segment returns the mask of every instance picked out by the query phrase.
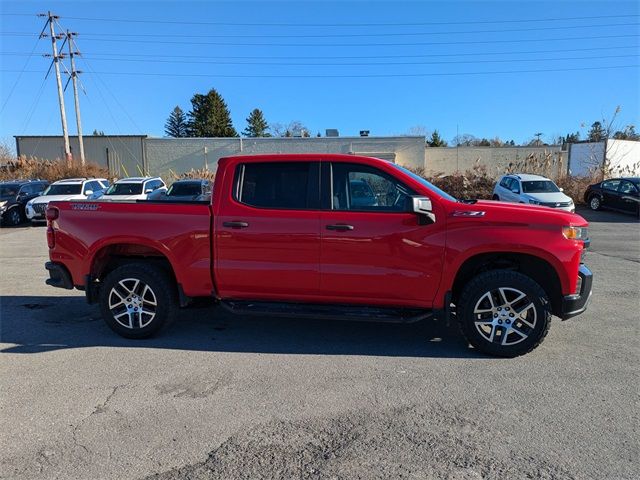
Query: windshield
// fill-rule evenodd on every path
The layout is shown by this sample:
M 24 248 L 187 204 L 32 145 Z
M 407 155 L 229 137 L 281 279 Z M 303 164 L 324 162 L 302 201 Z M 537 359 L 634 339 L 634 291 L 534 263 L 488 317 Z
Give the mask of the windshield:
M 4 185 L 0 186 L 0 196 L 5 197 L 12 196 L 16 196 L 18 191 L 18 185 L 14 185 L 10 184 L 11 185 Z
M 113 184 L 107 191 L 104 195 L 136 195 L 142 193 L 142 183 L 120 183 L 118 184 Z
M 390 164 L 392 165 L 420 183 L 429 189 L 435 192 L 444 198 L 451 201 L 457 201 L 457 199 L 434 185 L 422 177 L 414 173 L 407 169 L 396 164 Z
M 560 191 L 558 187 L 552 181 L 548 180 L 539 180 L 535 181 L 523 181 L 522 183 L 523 193 L 554 193 Z
M 43 195 L 73 195 L 80 194 L 81 190 L 82 184 L 53 184 L 48 187 L 43 193 Z
M 201 190 L 200 183 L 174 183 L 167 192 L 167 196 L 195 196 L 201 194 Z

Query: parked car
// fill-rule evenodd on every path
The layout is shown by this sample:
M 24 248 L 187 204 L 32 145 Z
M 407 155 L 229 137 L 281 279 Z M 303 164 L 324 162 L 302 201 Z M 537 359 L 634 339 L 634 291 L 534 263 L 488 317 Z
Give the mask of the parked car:
M 640 177 L 624 177 L 605 180 L 589 186 L 584 194 L 584 200 L 592 210 L 598 210 L 601 208 L 605 208 L 628 213 L 633 213 L 640 216 Z
M 493 196 L 493 200 L 497 200 L 517 203 L 521 203 L 544 206 L 564 210 L 570 212 L 575 212 L 575 206 L 573 201 L 570 197 L 563 193 L 563 189 L 559 188 L 553 181 L 543 176 L 528 174 L 511 174 L 501 177 L 494 188 Z
M 26 217 L 34 223 L 45 220 L 45 212 L 49 202 L 54 201 L 83 200 L 95 193 L 102 192 L 108 188 L 109 184 L 107 180 L 103 178 L 72 178 L 57 181 L 48 186 L 44 192 L 39 196 L 27 202 L 25 209 Z
M 209 201 L 211 197 L 211 181 L 204 179 L 185 179 L 175 181 L 167 190 L 159 189 L 147 195 L 149 200 L 176 201 Z
M 108 201 L 119 201 L 142 200 L 146 200 L 152 192 L 166 191 L 166 186 L 163 180 L 158 177 L 130 177 L 116 181 L 100 196 L 92 196 L 89 200 Z
M 418 321 L 432 316 L 448 319 L 451 305 L 468 341 L 481 352 L 510 357 L 530 352 L 545 339 L 553 314 L 566 320 L 585 311 L 591 294 L 592 274 L 582 262 L 588 239 L 587 222 L 579 215 L 562 211 L 490 201 L 459 201 L 403 167 L 383 160 L 351 155 L 291 155 L 230 156 L 219 161 L 211 203 L 140 202 L 127 204 L 92 202 L 52 202 L 47 211 L 50 261 L 46 265 L 49 286 L 83 290 L 89 303 L 99 302 L 104 320 L 116 333 L 132 339 L 153 336 L 176 315 L 178 306 L 187 306 L 195 297 L 212 297 L 231 313 L 400 322 Z M 350 178 L 366 174 L 373 180 L 369 183 L 378 199 L 378 206 L 361 207 L 343 197 L 336 204 L 334 193 L 347 195 Z
M 42 194 L 49 184 L 47 181 L 39 180 L 19 180 L 15 181 L 0 182 L 0 219 L 3 224 L 15 226 L 24 221 L 26 204 L 32 199 Z

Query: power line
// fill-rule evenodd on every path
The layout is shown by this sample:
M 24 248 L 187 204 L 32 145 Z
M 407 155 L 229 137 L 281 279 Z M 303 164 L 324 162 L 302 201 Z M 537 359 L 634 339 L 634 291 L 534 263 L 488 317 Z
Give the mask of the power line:
M 443 57 L 476 56 L 530 54 L 562 53 L 596 51 L 606 51 L 632 48 L 637 49 L 636 45 L 623 45 L 619 46 L 566 49 L 516 51 L 504 52 L 498 52 L 492 51 L 488 52 L 454 53 L 438 53 L 406 55 L 401 54 L 393 55 L 366 55 L 344 56 L 293 56 L 289 55 L 283 56 L 214 56 L 192 55 L 185 54 L 178 55 L 162 54 L 162 58 L 173 58 L 182 59 L 186 58 L 205 59 L 217 59 L 221 60 L 232 59 L 263 60 L 288 60 L 303 59 L 308 60 L 312 59 L 325 60 L 380 59 L 389 58 L 393 59 L 402 58 L 420 58 Z M 136 54 L 116 52 L 109 53 L 92 53 L 92 57 L 107 56 L 113 55 L 119 57 L 146 58 L 158 58 L 159 54 Z M 0 52 L 0 55 L 10 55 L 21 56 L 25 55 L 40 56 L 40 54 L 13 52 Z
M 23 74 L 21 73 L 17 77 L 8 94 L 0 109 L 0 113 L 3 112 L 11 97 Z M 21 72 L 23 72 L 25 71 L 38 45 L 40 40 L 43 37 L 38 36 L 30 54 L 29 55 L 22 68 Z
M 411 77 L 454 76 L 477 75 L 515 74 L 524 73 L 537 73 L 556 72 L 579 71 L 602 70 L 616 69 L 639 68 L 640 64 L 635 64 L 631 65 L 620 65 L 589 67 L 560 68 L 542 69 L 518 70 L 486 71 L 450 72 L 417 73 L 395 74 L 354 74 L 320 75 L 311 74 L 307 75 L 251 74 L 200 74 L 194 73 L 190 74 L 186 74 L 167 72 L 136 72 L 114 71 L 91 71 L 95 75 L 122 75 L 145 76 L 178 77 L 225 78 L 288 78 L 292 79 L 303 78 L 378 78 Z M 3 73 L 18 73 L 14 70 L 0 70 Z M 38 73 L 38 71 L 29 71 L 29 73 Z
M 505 33 L 539 31 L 596 28 L 620 27 L 629 26 L 640 26 L 638 23 L 615 23 L 613 24 L 602 24 L 542 27 L 523 28 L 511 29 L 451 31 L 435 32 L 405 32 L 383 33 L 360 33 L 338 34 L 217 34 L 188 34 L 180 33 L 178 36 L 188 38 L 351 38 L 374 37 L 404 37 L 438 35 L 481 34 L 492 33 Z M 148 33 L 123 33 L 101 32 L 87 32 L 82 34 L 83 37 L 157 37 L 164 38 L 168 34 Z M 8 32 L 0 32 L 0 35 L 29 36 L 33 33 L 27 32 Z
M 621 35 L 609 35 L 593 36 L 571 37 L 549 38 L 494 40 L 455 41 L 445 42 L 421 42 L 399 43 L 331 43 L 327 44 L 313 43 L 245 43 L 223 42 L 187 42 L 164 40 L 146 40 L 102 38 L 89 38 L 84 41 L 99 42 L 140 43 L 185 45 L 189 46 L 200 45 L 251 47 L 330 47 L 380 47 L 413 46 L 453 45 L 484 44 L 500 44 L 542 42 L 551 42 L 581 40 L 597 40 L 616 38 L 630 38 L 639 37 L 640 35 L 636 34 L 625 34 Z
M 458 25 L 489 24 L 502 24 L 559 21 L 604 19 L 609 18 L 629 18 L 640 17 L 640 14 L 583 16 L 569 17 L 554 17 L 526 19 L 481 20 L 465 21 L 448 21 L 381 23 L 306 23 L 258 22 L 192 21 L 119 18 L 97 17 L 86 17 L 70 16 L 65 18 L 76 20 L 105 22 L 155 24 L 192 25 L 242 26 L 302 27 L 360 27 L 411 26 Z M 1 16 L 33 16 L 26 13 L 0 13 Z
M 435 61 L 417 62 L 359 62 L 325 63 L 293 62 L 250 62 L 228 61 L 166 60 L 159 59 L 145 60 L 149 63 L 188 64 L 227 65 L 268 66 L 315 66 L 319 67 L 330 66 L 381 66 L 404 65 L 446 65 L 469 64 L 498 63 L 539 62 L 577 60 L 592 60 L 622 58 L 639 57 L 640 54 L 623 54 L 619 55 L 595 56 L 568 57 L 548 58 L 520 59 L 480 60 Z M 122 58 L 108 58 L 88 57 L 84 56 L 84 60 L 101 61 L 132 62 L 139 63 L 140 59 Z

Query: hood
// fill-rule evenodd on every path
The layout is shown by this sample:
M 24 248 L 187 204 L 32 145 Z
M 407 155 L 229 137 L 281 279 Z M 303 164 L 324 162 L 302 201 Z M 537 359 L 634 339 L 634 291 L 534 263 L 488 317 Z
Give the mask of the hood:
M 28 203 L 35 204 L 44 203 L 48 203 L 52 201 L 59 201 L 80 200 L 84 200 L 86 197 L 80 194 L 69 194 L 67 195 L 42 195 L 34 198 Z
M 521 223 L 525 224 L 570 226 L 587 226 L 588 222 L 581 216 L 577 214 L 558 209 L 553 209 L 543 206 L 512 203 L 495 201 L 481 200 L 473 204 L 455 203 L 452 209 L 451 216 L 458 212 L 485 212 L 483 216 L 476 217 L 481 221 L 494 222 L 502 222 L 510 224 Z
M 523 196 L 541 202 L 548 203 L 555 202 L 553 203 L 564 202 L 568 202 L 573 200 L 568 196 L 562 192 L 545 192 L 543 193 L 524 193 Z

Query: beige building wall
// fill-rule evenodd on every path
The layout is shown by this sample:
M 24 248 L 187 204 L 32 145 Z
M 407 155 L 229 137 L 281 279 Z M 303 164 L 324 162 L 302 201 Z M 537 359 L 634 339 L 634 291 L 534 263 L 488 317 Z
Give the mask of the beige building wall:
M 146 157 L 150 173 L 154 175 L 170 176 L 172 172 L 178 174 L 194 169 L 208 168 L 215 171 L 219 159 L 231 155 L 281 153 L 336 153 L 366 155 L 382 158 L 403 165 L 422 167 L 424 160 L 424 137 L 341 137 L 279 138 L 149 138 L 145 141 Z
M 118 177 L 139 175 L 145 168 L 144 146 L 145 136 L 109 136 L 84 136 L 83 139 L 86 161 L 94 163 L 109 168 L 111 174 Z M 54 160 L 65 159 L 63 136 L 16 136 L 16 151 L 19 156 L 33 157 L 41 159 Z M 77 135 L 69 137 L 71 150 L 74 159 L 79 160 L 79 148 Z
M 567 151 L 562 150 L 560 146 L 549 146 L 545 147 L 425 147 L 425 170 L 432 174 L 451 174 L 457 171 L 463 172 L 472 169 L 477 165 L 482 165 L 486 166 L 488 174 L 496 178 L 503 174 L 508 169 L 523 170 L 527 164 L 527 158 L 532 163 L 532 155 L 534 159 L 533 163 L 539 164 L 542 168 L 546 169 L 545 175 L 555 178 L 566 173 L 567 169 L 568 155 Z M 520 173 L 530 173 L 528 172 L 520 171 Z

